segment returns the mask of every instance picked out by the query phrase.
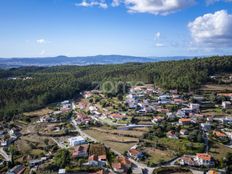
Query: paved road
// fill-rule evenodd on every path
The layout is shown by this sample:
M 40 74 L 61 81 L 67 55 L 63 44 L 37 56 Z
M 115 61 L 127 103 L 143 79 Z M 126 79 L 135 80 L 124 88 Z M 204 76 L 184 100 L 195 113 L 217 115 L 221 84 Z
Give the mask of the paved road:
M 11 156 L 6 153 L 3 148 L 0 148 L 0 155 L 3 156 L 6 161 L 11 161 Z
M 191 170 L 193 174 L 204 174 L 204 172 L 195 170 L 193 170 L 189 169 Z
M 89 139 L 94 142 L 98 142 L 96 139 L 83 132 L 77 125 L 74 119 L 72 119 L 71 122 L 72 124 L 76 129 L 81 136 L 86 139 Z
M 51 140 L 55 142 L 58 146 L 58 147 L 62 148 L 66 148 L 65 145 L 57 141 L 55 138 L 51 137 L 50 138 Z
M 205 146 L 205 153 L 208 153 L 209 149 L 209 145 L 208 136 L 204 131 L 203 137 Z

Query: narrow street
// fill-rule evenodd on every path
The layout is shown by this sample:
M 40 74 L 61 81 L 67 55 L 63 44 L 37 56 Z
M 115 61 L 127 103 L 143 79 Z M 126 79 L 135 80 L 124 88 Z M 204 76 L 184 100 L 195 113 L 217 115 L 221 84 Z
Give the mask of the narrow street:
M 205 153 L 208 153 L 209 149 L 209 145 L 208 136 L 204 131 L 204 136 L 203 137 L 205 145 Z
M 49 138 L 56 143 L 59 148 L 66 148 L 62 143 L 58 142 L 55 138 L 51 137 Z

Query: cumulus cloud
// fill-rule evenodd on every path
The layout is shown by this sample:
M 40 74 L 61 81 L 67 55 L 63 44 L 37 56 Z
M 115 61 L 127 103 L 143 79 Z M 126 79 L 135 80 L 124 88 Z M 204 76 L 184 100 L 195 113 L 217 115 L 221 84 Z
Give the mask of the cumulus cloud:
M 177 11 L 190 6 L 194 4 L 197 0 L 112 0 L 111 3 L 111 7 L 116 7 L 122 4 L 128 9 L 128 12 L 133 13 L 148 13 L 156 15 L 166 15 Z M 101 8 L 108 8 L 108 4 L 106 0 L 84 0 L 80 3 L 76 3 L 75 5 L 77 6 L 86 7 L 93 7 L 95 6 Z
M 105 9 L 109 7 L 108 6 L 106 2 L 104 1 L 106 0 L 84 0 L 80 3 L 75 3 L 75 6 L 88 7 L 95 7 L 93 6 Z
M 195 0 L 123 0 L 124 3 L 128 9 L 129 12 L 136 13 L 148 13 L 156 15 L 166 15 L 177 11 L 190 6 L 194 4 L 195 2 Z
M 112 6 L 115 7 L 119 6 L 122 1 L 120 0 L 113 0 L 112 2 Z
M 205 14 L 205 15 L 198 17 L 193 21 L 188 24 L 192 37 L 193 41 L 193 44 L 200 45 L 200 46 L 204 45 L 205 47 L 212 48 L 224 47 L 228 47 L 232 46 L 232 15 L 227 13 L 227 11 L 223 10 L 213 13 Z
M 44 44 L 48 42 L 46 40 L 42 38 L 43 39 L 40 39 L 36 40 L 36 43 L 40 44 Z

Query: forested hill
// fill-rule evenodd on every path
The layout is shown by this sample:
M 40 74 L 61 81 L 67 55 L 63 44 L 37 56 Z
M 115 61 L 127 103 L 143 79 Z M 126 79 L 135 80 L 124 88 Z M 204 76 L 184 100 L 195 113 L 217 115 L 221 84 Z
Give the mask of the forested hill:
M 5 68 L 17 66 L 19 67 L 22 66 L 47 66 L 74 65 L 78 65 L 83 66 L 87 65 L 102 64 L 102 65 L 107 64 L 121 64 L 131 62 L 138 62 L 142 63 L 151 62 L 155 62 L 160 61 L 160 58 L 156 58 L 138 57 L 132 56 L 112 55 L 99 55 L 97 56 L 77 57 L 73 57 L 59 56 L 55 57 L 37 58 L 7 58 L 9 59 L 4 58 L 0 58 L 0 68 Z M 162 59 L 169 60 L 171 60 L 187 58 L 192 58 L 190 57 L 166 57 Z
M 78 57 L 68 57 L 64 56 L 50 57 L 40 58 L 42 57 L 36 58 L 0 58 L 0 68 L 4 69 L 25 66 L 51 66 L 72 65 L 77 65 L 82 66 L 98 64 L 104 65 L 107 64 L 121 64 L 131 62 L 145 63 L 150 62 L 157 62 L 165 60 L 167 61 L 172 60 L 178 60 L 189 59 L 193 58 L 191 56 L 187 57 L 188 56 L 160 57 L 153 57 L 155 58 L 147 57 L 137 57 L 133 56 L 115 55 L 100 55 L 96 56 Z
M 209 75 L 221 72 L 232 72 L 232 57 L 228 56 L 226 57 L 214 57 L 201 59 L 197 59 L 177 61 L 173 61 L 150 63 L 133 63 L 110 65 L 75 66 L 36 67 L 29 67 L 15 68 L 7 70 L 0 70 L 0 118 L 9 118 L 14 115 L 25 111 L 29 111 L 46 105 L 50 103 L 67 99 L 72 98 L 81 91 L 87 89 L 91 89 L 97 84 L 92 82 L 115 81 L 121 81 L 125 82 L 132 81 L 142 81 L 145 83 L 154 83 L 164 88 L 169 89 L 190 90 L 198 88 L 203 83 L 207 82 Z M 119 91 L 118 92 L 111 95 L 117 95 Z

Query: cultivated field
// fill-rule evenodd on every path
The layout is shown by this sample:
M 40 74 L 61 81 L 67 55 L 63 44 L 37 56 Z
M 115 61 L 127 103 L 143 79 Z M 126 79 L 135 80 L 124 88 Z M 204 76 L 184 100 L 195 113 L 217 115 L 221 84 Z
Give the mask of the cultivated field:
M 222 112 L 224 111 L 220 108 L 210 108 L 208 109 L 204 109 L 200 112 L 205 115 L 218 116 L 216 117 L 223 116 L 221 117 L 225 116 L 229 116 L 231 115 L 225 112 Z
M 115 150 L 121 153 L 123 153 L 129 149 L 136 144 L 137 144 L 138 140 L 138 138 L 127 137 L 125 136 L 121 136 L 109 133 L 99 131 L 95 129 L 88 129 L 83 131 L 92 137 L 105 144 Z
M 164 161 L 168 161 L 174 158 L 175 156 L 173 152 L 169 150 L 161 150 L 153 148 L 147 148 L 144 150 L 148 155 L 149 153 L 149 157 L 147 161 L 150 161 L 148 162 L 156 164 Z
M 18 151 L 23 155 L 39 156 L 43 155 L 47 153 L 46 151 L 48 146 L 51 146 L 56 144 L 51 140 L 48 138 L 41 137 L 36 135 L 27 135 L 29 136 L 24 136 L 20 137 L 20 139 L 15 142 L 17 143 L 15 143 L 17 151 Z
M 24 114 L 25 116 L 38 117 L 46 115 L 51 112 L 52 112 L 54 111 L 48 108 L 43 108 L 43 109 L 32 111 L 34 112 L 25 112 Z
M 221 85 L 213 84 L 208 85 L 210 84 L 202 86 L 200 90 L 207 91 L 227 91 L 225 90 L 229 91 L 232 91 L 232 84 L 228 85 L 229 84 L 225 85 Z
M 122 136 L 126 137 L 139 138 L 145 133 L 141 131 L 137 131 L 129 130 L 130 131 L 123 130 L 119 130 L 111 129 L 107 127 L 101 128 L 96 128 L 92 127 L 94 128 L 90 128 L 99 132 L 111 134 Z
M 224 159 L 223 158 L 228 154 L 226 153 L 232 153 L 232 148 L 230 148 L 218 143 L 214 143 L 211 147 L 209 153 L 216 159 L 220 161 Z

